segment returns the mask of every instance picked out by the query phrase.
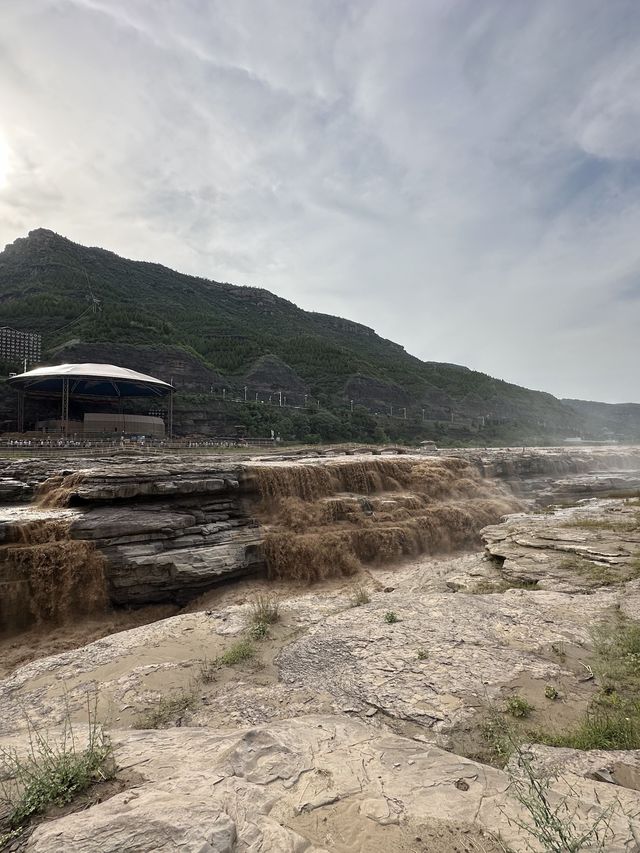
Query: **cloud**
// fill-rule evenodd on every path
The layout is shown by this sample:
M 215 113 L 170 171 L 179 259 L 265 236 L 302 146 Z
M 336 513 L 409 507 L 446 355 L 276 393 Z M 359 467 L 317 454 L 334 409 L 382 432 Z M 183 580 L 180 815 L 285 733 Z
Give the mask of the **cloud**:
M 634 373 L 640 300 L 624 297 L 626 283 L 638 280 L 640 117 L 640 10 L 634 0 L 541 0 L 537 3 L 495 0 L 286 0 L 152 3 L 146 0 L 7 0 L 0 6 L 0 131 L 10 150 L 10 171 L 0 193 L 0 243 L 11 241 L 33 227 L 47 226 L 76 240 L 219 280 L 264 286 L 306 308 L 348 316 L 373 327 L 424 359 L 463 363 L 500 377 L 565 396 L 617 400 L 638 399 Z

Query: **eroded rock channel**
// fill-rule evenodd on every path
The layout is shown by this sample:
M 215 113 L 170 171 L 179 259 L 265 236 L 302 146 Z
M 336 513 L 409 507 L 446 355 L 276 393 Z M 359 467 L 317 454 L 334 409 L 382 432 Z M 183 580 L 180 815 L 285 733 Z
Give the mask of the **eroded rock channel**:
M 522 827 L 529 815 L 512 790 L 521 768 L 504 744 L 521 736 L 526 743 L 531 767 L 558 771 L 548 782 L 551 801 L 566 798 L 579 832 L 607 810 L 606 850 L 638 850 L 640 755 L 631 728 L 621 749 L 580 746 L 585 721 L 602 712 L 604 697 L 630 703 L 636 686 L 634 630 L 640 619 L 640 508 L 634 495 L 640 484 L 640 451 L 604 448 L 592 451 L 466 451 L 437 455 L 339 455 L 250 459 L 152 457 L 65 461 L 64 471 L 30 460 L 5 464 L 3 495 L 9 496 L 0 548 L 3 650 L 33 645 L 31 658 L 0 681 L 0 740 L 23 750 L 29 726 L 54 730 L 68 720 L 82 732 L 89 696 L 109 733 L 125 789 L 128 770 L 135 765 L 136 784 L 81 812 L 45 820 L 9 841 L 22 851 L 67 851 L 423 851 L 547 849 Z M 600 667 L 610 649 L 594 636 L 594 627 L 627 643 L 624 674 Z M 77 649 L 68 622 L 82 618 L 99 639 Z M 43 657 L 35 638 L 59 636 L 63 652 Z

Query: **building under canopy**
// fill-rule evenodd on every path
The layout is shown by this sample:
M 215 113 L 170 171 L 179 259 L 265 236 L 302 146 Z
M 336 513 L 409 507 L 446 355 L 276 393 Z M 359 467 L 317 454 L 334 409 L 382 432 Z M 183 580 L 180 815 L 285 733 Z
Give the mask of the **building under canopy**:
M 70 433 L 69 406 L 71 400 L 114 402 L 121 403 L 124 398 L 168 398 L 168 416 L 167 431 L 171 437 L 173 430 L 173 386 L 157 378 L 115 365 L 86 363 L 82 364 L 64 364 L 38 368 L 9 378 L 7 382 L 19 392 L 18 417 L 18 432 L 24 432 L 24 401 L 26 396 L 60 399 L 60 430 L 66 435 Z M 106 429 L 97 431 L 118 431 L 118 424 L 113 428 L 114 421 L 105 416 L 103 425 Z M 135 416 L 137 425 L 144 425 L 145 416 Z M 123 415 L 122 426 L 126 422 Z M 124 428 L 119 431 L 131 431 Z

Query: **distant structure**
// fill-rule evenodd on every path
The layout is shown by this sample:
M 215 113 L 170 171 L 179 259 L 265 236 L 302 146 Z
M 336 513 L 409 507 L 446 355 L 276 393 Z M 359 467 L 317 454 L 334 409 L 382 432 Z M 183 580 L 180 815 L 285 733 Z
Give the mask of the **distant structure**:
M 0 329 L 0 359 L 9 362 L 25 367 L 40 361 L 41 357 L 42 337 L 37 333 L 20 331 L 3 325 Z
M 37 421 L 36 430 L 59 432 L 64 436 L 83 435 L 128 435 L 132 434 L 162 436 L 165 432 L 165 423 L 159 416 L 125 413 L 122 404 L 126 398 L 168 399 L 168 414 L 166 430 L 170 438 L 173 434 L 173 386 L 157 378 L 118 366 L 107 364 L 84 363 L 80 364 L 64 364 L 39 368 L 11 377 L 7 381 L 18 393 L 18 432 L 25 432 L 24 409 L 25 397 L 50 399 L 58 401 L 60 417 Z M 117 412 L 91 411 L 95 405 L 108 404 L 117 408 Z

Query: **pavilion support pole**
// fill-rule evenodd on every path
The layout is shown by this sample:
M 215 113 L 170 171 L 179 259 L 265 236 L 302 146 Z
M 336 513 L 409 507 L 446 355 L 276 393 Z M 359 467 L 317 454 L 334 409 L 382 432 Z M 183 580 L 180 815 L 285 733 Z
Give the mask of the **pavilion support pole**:
M 169 438 L 172 442 L 173 438 L 173 413 L 174 393 L 173 388 L 169 394 L 168 409 L 168 428 Z
M 69 378 L 63 378 L 62 391 L 62 431 L 65 438 L 68 434 L 69 428 Z
M 24 433 L 24 423 L 25 401 L 25 396 L 24 391 L 18 391 L 18 408 L 17 425 L 17 429 L 18 433 Z

